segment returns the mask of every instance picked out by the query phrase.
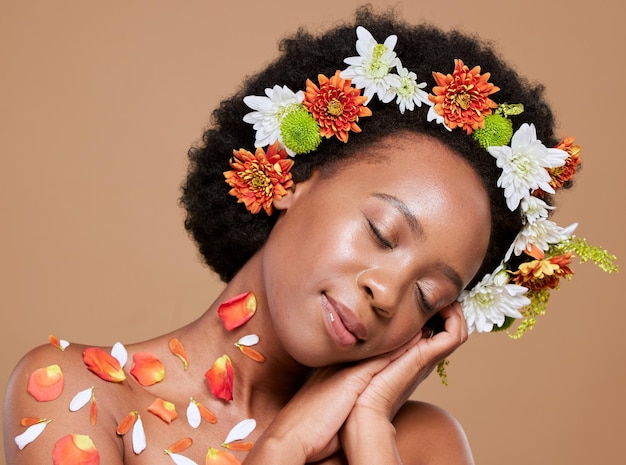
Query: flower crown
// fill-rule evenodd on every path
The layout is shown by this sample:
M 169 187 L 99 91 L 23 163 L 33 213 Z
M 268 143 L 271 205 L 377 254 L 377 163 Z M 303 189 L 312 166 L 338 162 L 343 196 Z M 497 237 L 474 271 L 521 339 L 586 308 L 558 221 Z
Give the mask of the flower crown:
M 521 320 L 511 337 L 517 339 L 535 324 L 537 316 L 545 313 L 550 290 L 558 288 L 560 278 L 570 278 L 573 273 L 569 266 L 575 254 L 583 262 L 591 259 L 606 272 L 617 271 L 613 255 L 573 235 L 576 223 L 564 229 L 548 219 L 549 210 L 555 209 L 542 199 L 547 194 L 553 194 L 573 177 L 580 163 L 580 148 L 571 137 L 564 138 L 556 147 L 547 148 L 537 139 L 535 125 L 524 123 L 514 132 L 510 117 L 523 113 L 522 104 L 497 104 L 489 97 L 501 89 L 489 82 L 490 73 L 482 73 L 479 65 L 471 69 L 458 58 L 452 74 L 433 72 L 436 85 L 430 94 L 423 90 L 428 85 L 424 82 L 418 83 L 416 74 L 403 67 L 394 50 L 397 39 L 393 34 L 380 45 L 364 27 L 356 29 L 358 55 L 344 59 L 348 67 L 329 78 L 320 73 L 317 84 L 307 79 L 305 91 L 294 92 L 285 86 L 265 89 L 266 96 L 247 96 L 242 100 L 253 110 L 242 119 L 252 125 L 256 133 L 254 154 L 244 149 L 234 150 L 230 165 L 233 169 L 224 173 L 230 192 L 252 213 L 264 212 L 272 214 L 272 199 L 280 199 L 293 184 L 290 171 L 295 155 L 313 152 L 324 138 L 336 137 L 346 143 L 350 132 L 360 133 L 359 118 L 371 116 L 372 112 L 366 105 L 375 95 L 383 104 L 395 100 L 401 114 L 423 104 L 430 106 L 426 119 L 441 124 L 450 131 L 461 128 L 491 154 L 502 172 L 496 184 L 503 189 L 508 208 L 513 212 L 519 207 L 524 224 L 499 266 L 470 290 L 465 290 L 459 298 L 470 332 L 487 332 L 509 328 L 515 320 Z M 515 270 L 508 264 L 512 256 L 521 256 L 523 261 Z

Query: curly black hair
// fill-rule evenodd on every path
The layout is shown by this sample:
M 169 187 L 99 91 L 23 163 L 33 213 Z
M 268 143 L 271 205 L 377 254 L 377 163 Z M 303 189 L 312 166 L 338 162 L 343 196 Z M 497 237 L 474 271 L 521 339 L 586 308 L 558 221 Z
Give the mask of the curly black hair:
M 523 115 L 512 117 L 514 131 L 523 123 L 535 123 L 538 138 L 547 146 L 556 146 L 552 113 L 543 96 L 543 86 L 529 83 L 498 57 L 491 45 L 478 37 L 455 31 L 445 32 L 429 24 L 411 25 L 397 18 L 394 13 L 377 14 L 368 5 L 357 10 L 353 24 L 342 24 L 317 37 L 302 29 L 280 43 L 280 56 L 256 75 L 249 77 L 237 93 L 222 102 L 212 115 L 211 127 L 204 132 L 202 144 L 191 148 L 188 155 L 190 162 L 187 179 L 182 187 L 181 203 L 187 211 L 185 226 L 195 241 L 204 260 L 225 282 L 229 281 L 246 262 L 265 242 L 277 218 L 277 212 L 269 216 L 264 213 L 252 215 L 230 195 L 222 173 L 228 169 L 233 149 L 252 148 L 255 136 L 251 125 L 243 122 L 242 117 L 251 110 L 242 102 L 245 95 L 264 95 L 264 90 L 275 85 L 286 86 L 293 90 L 304 89 L 307 77 L 314 81 L 320 73 L 330 77 L 339 69 L 345 69 L 344 58 L 355 55 L 356 25 L 364 26 L 380 42 L 393 33 L 399 37 L 395 50 L 404 67 L 416 73 L 419 81 L 426 81 L 430 90 L 435 84 L 432 74 L 433 70 L 450 74 L 454 68 L 454 59 L 460 59 L 470 67 L 479 65 L 482 71 L 491 73 L 490 81 L 502 89 L 493 98 L 499 103 L 520 103 L 524 105 Z M 491 233 L 489 249 L 475 280 L 492 271 L 502 260 L 507 249 L 522 226 L 520 214 L 507 208 L 502 190 L 496 184 L 500 171 L 491 155 L 461 129 L 449 131 L 442 125 L 427 121 L 428 105 L 401 114 L 396 104 L 383 104 L 374 97 L 368 105 L 374 116 L 358 121 L 363 132 L 351 135 L 347 145 L 336 138 L 325 139 L 314 153 L 297 156 L 292 172 L 295 183 L 305 180 L 317 169 L 332 169 L 338 160 L 345 160 L 365 146 L 397 132 L 413 131 L 436 138 L 451 148 L 472 166 L 482 180 L 491 202 Z

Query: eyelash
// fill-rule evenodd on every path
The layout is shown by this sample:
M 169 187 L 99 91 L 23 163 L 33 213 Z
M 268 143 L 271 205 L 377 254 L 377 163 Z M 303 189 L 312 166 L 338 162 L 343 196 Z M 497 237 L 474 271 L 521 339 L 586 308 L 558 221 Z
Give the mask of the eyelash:
M 427 313 L 431 313 L 434 311 L 434 307 L 427 301 L 423 292 L 419 285 L 416 285 L 417 293 L 418 298 L 422 306 Z
M 393 249 L 393 244 L 388 240 L 385 237 L 377 227 L 372 221 L 368 219 L 367 221 L 371 231 L 375 237 L 376 241 L 382 246 L 387 249 Z

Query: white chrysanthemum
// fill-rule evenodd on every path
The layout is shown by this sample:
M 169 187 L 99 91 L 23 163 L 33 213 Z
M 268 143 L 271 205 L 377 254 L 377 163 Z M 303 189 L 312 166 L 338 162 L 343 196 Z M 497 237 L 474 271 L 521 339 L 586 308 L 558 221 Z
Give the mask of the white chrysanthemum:
M 393 89 L 400 86 L 400 80 L 398 76 L 391 73 L 392 69 L 398 65 L 399 61 L 393 49 L 397 41 L 397 36 L 391 35 L 381 44 L 377 43 L 369 31 L 360 25 L 356 30 L 357 36 L 356 48 L 359 56 L 348 57 L 343 61 L 349 65 L 341 74 L 342 79 L 351 79 L 354 86 L 360 89 L 364 89 L 363 95 L 368 98 L 367 102 L 376 94 L 382 103 L 389 103 L 395 96 Z
M 413 111 L 416 105 L 421 107 L 422 103 L 430 104 L 427 93 L 421 89 L 427 86 L 427 82 L 417 83 L 417 75 L 413 72 L 409 72 L 407 68 L 402 67 L 399 61 L 398 62 L 397 69 L 400 82 L 400 86 L 393 88 L 393 89 L 397 97 L 396 102 L 398 104 L 400 112 L 404 114 L 405 110 Z
M 508 261 L 512 254 L 518 256 L 532 245 L 543 251 L 547 251 L 551 244 L 556 244 L 570 237 L 576 228 L 577 222 L 565 228 L 561 227 L 552 221 L 545 218 L 539 218 L 533 222 L 529 222 L 523 226 L 508 250 L 505 256 L 505 261 Z
M 510 146 L 494 146 L 486 148 L 490 154 L 496 158 L 497 166 L 502 169 L 502 173 L 497 182 L 498 186 L 503 188 L 508 207 L 512 211 L 516 209 L 522 199 L 530 196 L 530 192 L 539 189 L 554 194 L 554 190 L 550 185 L 550 176 L 546 169 L 561 166 L 565 163 L 568 156 L 567 152 L 554 148 L 547 148 L 537 139 L 535 125 L 525 123 L 513 134 Z
M 272 88 L 265 88 L 266 97 L 260 96 L 246 96 L 243 100 L 245 104 L 255 111 L 246 114 L 243 118 L 244 121 L 252 125 L 256 132 L 255 141 L 255 147 L 264 147 L 272 144 L 279 140 L 282 144 L 280 129 L 280 124 L 285 114 L 296 105 L 301 105 L 304 98 L 304 92 L 300 91 L 295 93 L 286 86 L 280 86 L 276 85 Z
M 445 123 L 445 121 L 444 116 L 439 114 L 434 108 L 434 105 L 430 100 L 427 102 L 430 106 L 429 110 L 427 114 L 427 121 L 434 121 L 438 124 L 442 124 L 448 131 L 451 131 L 451 127 L 450 129 Z
M 548 204 L 540 198 L 531 195 L 527 197 L 522 199 L 520 204 L 520 208 L 528 223 L 532 223 L 540 219 L 544 219 L 548 217 L 548 210 L 553 210 L 555 207 Z
M 470 335 L 473 331 L 482 332 L 490 332 L 495 325 L 499 327 L 504 324 L 506 316 L 513 318 L 522 318 L 520 310 L 530 304 L 530 300 L 524 295 L 528 288 L 514 284 L 509 284 L 509 275 L 500 265 L 492 274 L 485 275 L 481 281 L 469 291 L 464 291 L 459 298 L 465 317 Z

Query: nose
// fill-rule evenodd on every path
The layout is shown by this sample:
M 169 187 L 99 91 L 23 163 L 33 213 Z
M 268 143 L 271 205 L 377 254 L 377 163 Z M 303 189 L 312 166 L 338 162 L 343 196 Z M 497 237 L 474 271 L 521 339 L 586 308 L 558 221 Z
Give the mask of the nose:
M 401 285 L 399 277 L 394 273 L 380 269 L 369 269 L 361 272 L 357 277 L 357 285 L 366 295 L 369 303 L 373 310 L 380 316 L 384 318 L 392 318 L 395 314 L 401 302 Z

